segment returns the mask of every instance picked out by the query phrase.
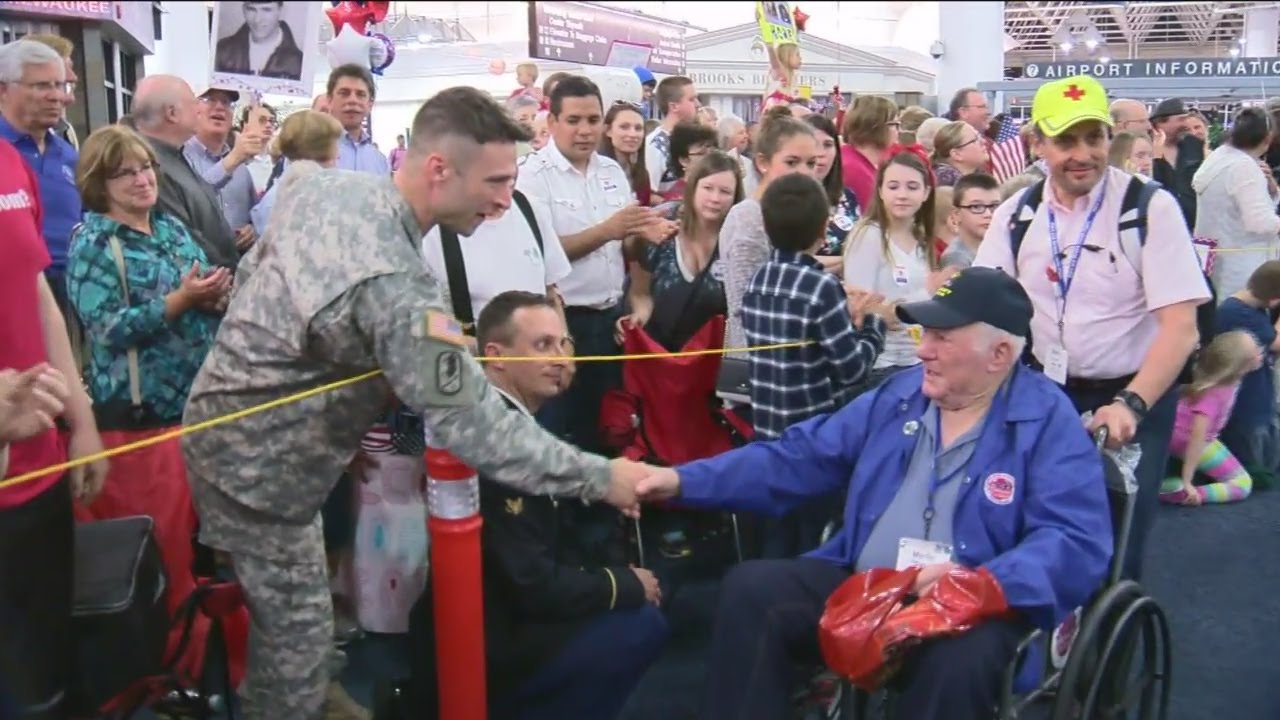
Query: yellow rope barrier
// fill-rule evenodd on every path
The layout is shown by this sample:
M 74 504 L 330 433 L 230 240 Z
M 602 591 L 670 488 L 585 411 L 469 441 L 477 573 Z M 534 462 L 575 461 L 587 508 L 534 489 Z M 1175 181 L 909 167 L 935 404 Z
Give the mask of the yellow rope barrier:
M 90 455 L 25 473 L 0 481 L 0 489 L 34 480 L 55 473 L 59 473 L 179 438 L 211 428 L 375 378 L 383 374 L 381 370 L 374 370 L 303 391 L 258 405 L 167 432 Z M 748 353 L 808 346 L 814 341 L 802 341 L 731 349 L 722 348 L 662 353 L 651 353 L 609 356 L 548 357 L 542 356 L 519 356 L 475 357 L 478 362 L 540 362 L 563 361 L 574 363 L 637 360 L 666 359 L 737 353 Z

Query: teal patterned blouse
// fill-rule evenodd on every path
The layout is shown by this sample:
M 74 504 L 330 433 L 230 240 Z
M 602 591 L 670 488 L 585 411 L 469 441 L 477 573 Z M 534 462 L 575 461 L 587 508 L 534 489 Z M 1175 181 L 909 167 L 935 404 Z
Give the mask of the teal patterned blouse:
M 164 320 L 165 297 L 180 286 L 183 277 L 196 262 L 203 269 L 212 266 L 181 221 L 161 211 L 152 211 L 150 236 L 99 213 L 88 212 L 71 237 L 66 280 L 69 298 L 85 328 L 86 344 L 90 355 L 85 377 L 94 405 L 128 407 L 130 400 L 127 349 L 138 348 L 142 400 L 160 421 L 179 423 L 192 383 L 214 339 L 220 321 L 217 315 L 191 308 L 172 322 Z M 113 235 L 120 240 L 129 286 L 129 303 L 125 304 L 119 272 L 109 243 Z

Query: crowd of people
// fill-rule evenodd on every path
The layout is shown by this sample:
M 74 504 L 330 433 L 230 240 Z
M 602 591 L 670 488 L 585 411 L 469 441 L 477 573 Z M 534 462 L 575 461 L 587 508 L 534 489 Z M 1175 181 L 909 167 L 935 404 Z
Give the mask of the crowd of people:
M 698 517 L 734 511 L 749 529 L 715 613 L 703 718 L 782 718 L 794 704 L 798 678 L 824 664 L 817 629 L 827 598 L 854 574 L 918 565 L 921 598 L 968 572 L 1010 612 L 914 650 L 896 681 L 898 718 L 988 718 L 1003 673 L 1029 629 L 1054 630 L 1099 590 L 1113 562 L 1138 579 L 1160 501 L 1191 506 L 1244 500 L 1280 466 L 1273 374 L 1280 302 L 1279 191 L 1271 169 L 1280 106 L 1240 109 L 1220 146 L 1210 149 L 1183 100 L 1117 100 L 1089 76 L 1044 82 L 1023 125 L 1024 171 L 1001 182 L 992 174 L 992 110 L 979 90 L 959 91 L 943 117 L 867 94 L 842 111 L 813 112 L 804 102 L 775 103 L 755 122 L 701 108 L 693 79 L 637 73 L 644 101 L 606 104 L 590 78 L 520 67 L 520 88 L 503 102 L 466 87 L 429 98 L 388 156 L 373 145 L 367 126 L 378 88 L 367 68 L 338 66 L 313 106 L 278 123 L 272 108 L 162 74 L 140 80 L 128 119 L 69 140 L 63 115 L 76 81 L 59 38 L 27 38 L 0 46 L 0 203 L 8 239 L 0 276 L 0 430 L 6 477 L 37 477 L 0 487 L 0 570 L 24 581 L 0 587 L 0 717 L 70 717 L 75 521 L 152 516 L 172 612 L 196 587 L 195 556 L 207 548 L 243 591 L 246 608 L 220 631 L 249 636 L 239 700 L 245 718 L 369 718 L 338 683 L 346 645 L 364 632 L 410 633 L 420 653 L 404 681 L 416 717 L 436 703 L 431 595 L 451 591 L 428 582 L 424 446 L 443 447 L 480 474 L 489 698 L 493 718 L 614 718 L 667 641 L 663 578 L 631 558 L 624 536 L 632 515 L 661 517 L 658 551 L 675 562 L 697 553 Z M 678 352 L 712 324 L 716 368 L 745 367 L 749 401 L 725 408 L 702 396 L 679 413 L 729 412 L 745 427 L 743 447 L 694 459 L 628 458 L 602 429 L 602 406 L 625 386 L 623 361 L 573 363 L 573 356 L 615 357 L 637 335 Z M 1138 445 L 1138 502 L 1127 556 L 1116 558 L 1101 457 L 1089 434 L 1104 428 L 1113 446 Z M 101 451 L 247 411 L 276 399 L 376 369 L 381 376 L 104 460 Z M 205 618 L 176 668 L 186 681 L 201 675 L 210 627 Z M 84 461 L 65 473 L 41 472 L 65 460 Z

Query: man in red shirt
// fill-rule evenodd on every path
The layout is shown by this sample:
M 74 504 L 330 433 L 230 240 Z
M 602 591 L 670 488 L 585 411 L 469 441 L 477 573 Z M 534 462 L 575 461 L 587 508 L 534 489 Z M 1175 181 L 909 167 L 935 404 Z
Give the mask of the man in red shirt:
M 0 487 L 0 631 L 0 671 L 24 718 L 66 718 L 62 705 L 73 656 L 70 629 L 74 551 L 72 497 L 88 503 L 100 489 L 108 468 L 105 461 L 98 461 L 65 473 L 53 473 L 16 485 Z M 0 141 L 0 226 L 5 228 L 0 247 L 5 262 L 0 263 L 0 370 L 26 371 L 47 364 L 66 377 L 67 397 L 61 418 L 71 429 L 66 452 L 56 430 L 50 428 L 8 446 L 8 478 L 62 463 L 68 452 L 72 458 L 87 457 L 103 450 L 90 403 L 77 372 L 63 318 L 43 273 L 51 262 L 41 234 L 41 214 L 37 182 L 15 147 Z

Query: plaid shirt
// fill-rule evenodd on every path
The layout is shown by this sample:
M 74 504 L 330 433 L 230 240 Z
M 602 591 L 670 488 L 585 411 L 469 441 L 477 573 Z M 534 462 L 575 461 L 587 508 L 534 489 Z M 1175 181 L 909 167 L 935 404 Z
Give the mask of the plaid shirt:
M 878 316 L 868 316 L 862 331 L 855 328 L 848 309 L 847 296 L 839 280 L 809 255 L 774 249 L 768 262 L 755 273 L 744 295 L 742 313 L 744 330 L 749 346 L 814 341 L 811 345 L 750 353 L 752 418 L 759 439 L 777 438 L 790 425 L 837 409 L 854 397 L 857 385 L 865 379 L 884 346 L 885 324 Z

